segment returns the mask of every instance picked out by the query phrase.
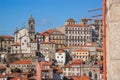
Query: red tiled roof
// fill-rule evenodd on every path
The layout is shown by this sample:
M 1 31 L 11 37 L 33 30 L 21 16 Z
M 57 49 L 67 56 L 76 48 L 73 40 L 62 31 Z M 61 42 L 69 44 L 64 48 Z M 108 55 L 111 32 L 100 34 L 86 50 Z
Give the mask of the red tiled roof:
M 6 78 L 6 76 L 2 74 L 0 74 L 0 78 Z
M 5 67 L 4 66 L 0 66 L 0 69 L 5 69 Z
M 7 73 L 9 74 L 5 74 L 10 77 L 17 76 L 20 74 L 18 73 Z
M 51 62 L 45 61 L 41 61 L 43 62 L 39 62 L 39 64 L 46 65 L 50 66 L 51 64 Z
M 53 32 L 57 30 L 55 29 L 51 29 L 49 30 L 48 30 L 42 33 L 42 35 L 47 36 L 51 34 Z
M 34 40 L 29 43 L 36 43 L 38 41 Z
M 35 79 L 36 80 L 36 76 L 33 76 L 29 77 L 29 79 Z
M 64 26 L 68 27 L 88 27 L 88 25 L 76 24 L 68 24 Z
M 75 80 L 79 80 L 79 76 L 72 76 L 72 79 Z
M 0 36 L 1 37 L 5 39 L 9 39 L 14 37 L 11 36 Z
M 63 53 L 65 51 L 61 49 L 56 52 L 60 53 Z
M 88 52 L 88 50 L 76 50 L 73 52 Z
M 58 68 L 57 73 L 62 73 L 63 72 L 60 68 L 59 70 Z
M 76 59 L 78 60 L 74 60 L 72 61 L 68 64 L 63 67 L 64 68 L 68 68 L 72 66 L 73 65 L 80 65 L 83 61 L 80 59 Z
M 21 46 L 20 43 L 16 42 L 16 43 L 12 45 L 14 46 Z
M 98 61 L 97 63 L 98 65 L 102 65 L 103 63 L 103 61 Z
M 93 47 L 95 45 L 70 45 L 72 46 L 67 46 L 63 48 L 65 49 L 69 49 L 73 47 Z
M 20 61 L 16 61 L 10 64 L 32 64 L 32 61 L 30 60 L 18 60 Z
M 29 72 L 24 72 L 21 74 L 32 74 Z
M 65 22 L 75 22 L 75 20 L 71 18 L 70 18 Z
M 79 80 L 90 80 L 90 78 L 84 75 L 82 76 L 81 76 Z
M 18 78 L 13 78 L 10 80 L 18 80 Z
M 55 44 L 55 42 L 41 42 L 41 44 Z
M 100 48 L 95 49 L 100 52 L 103 52 L 103 50 L 104 49 Z

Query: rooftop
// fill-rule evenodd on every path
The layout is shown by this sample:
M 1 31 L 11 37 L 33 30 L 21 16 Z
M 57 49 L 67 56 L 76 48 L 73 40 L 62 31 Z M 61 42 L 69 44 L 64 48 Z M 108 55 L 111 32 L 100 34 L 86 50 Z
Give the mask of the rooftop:
M 10 64 L 32 64 L 32 61 L 30 60 L 18 60 L 20 61 L 16 61 Z

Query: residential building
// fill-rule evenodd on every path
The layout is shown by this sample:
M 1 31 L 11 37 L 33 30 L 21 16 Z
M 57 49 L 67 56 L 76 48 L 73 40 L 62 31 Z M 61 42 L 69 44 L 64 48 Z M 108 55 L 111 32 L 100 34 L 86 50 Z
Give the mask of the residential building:
M 1 65 L 0 68 L 0 73 L 4 73 L 6 71 L 6 67 Z
M 71 18 L 70 18 L 66 21 L 65 25 L 65 29 L 66 39 L 66 46 L 77 45 L 84 45 L 88 42 L 91 42 L 92 37 L 91 34 L 91 28 L 84 19 L 82 19 L 80 24 L 77 24 L 75 20 Z
M 102 19 L 95 19 L 93 24 L 92 27 L 92 41 L 95 42 L 97 41 L 98 43 L 98 41 L 101 42 L 102 42 Z
M 36 39 L 38 39 L 35 41 L 44 42 L 52 42 L 56 43 L 56 49 L 60 49 L 64 47 L 65 45 L 65 34 L 56 29 L 51 29 L 46 31 L 45 31 L 41 33 L 37 33 L 36 35 Z
M 55 58 L 57 62 L 58 66 L 64 66 L 66 62 L 66 52 L 63 50 L 58 50 L 55 54 Z
M 87 43 L 84 45 L 76 45 L 68 46 L 64 47 L 64 50 L 70 53 L 71 55 L 73 51 L 74 53 L 75 50 L 79 50 L 83 49 L 84 50 L 88 50 L 90 53 L 90 55 L 93 54 L 97 53 L 96 52 L 97 47 L 98 49 L 97 44 L 96 42 L 93 43 L 92 41 L 91 43 Z
M 56 47 L 56 43 L 52 42 L 41 42 L 40 45 L 40 52 L 45 56 L 45 60 L 48 61 L 50 61 L 55 58 Z
M 51 63 L 47 61 L 41 61 L 43 62 L 38 62 L 37 66 L 35 67 L 37 67 L 36 70 L 37 68 L 36 75 L 36 80 L 49 80 L 47 79 L 52 80 L 53 78 L 53 69 L 51 67 Z
M 30 53 L 36 53 L 37 50 L 38 52 L 39 45 L 37 41 L 31 41 L 30 44 Z
M 14 42 L 14 37 L 5 35 L 6 36 L 0 36 L 0 52 L 9 53 L 11 52 L 11 47 Z
M 83 63 L 83 61 L 79 59 L 75 60 L 74 60 L 69 63 L 63 67 L 62 66 L 63 74 L 65 77 L 76 76 L 80 76 L 87 73 L 88 70 L 89 72 L 89 67 L 86 66 L 88 65 L 83 65 L 82 61 Z
M 26 72 L 27 71 L 31 71 L 32 67 L 33 69 L 32 61 L 30 60 L 20 60 L 10 63 L 10 68 L 12 69 L 19 68 L 21 71 Z
M 73 51 L 71 55 L 73 60 L 80 59 L 86 62 L 87 61 L 89 61 L 89 51 L 87 50 L 77 50 Z
M 0 74 L 0 80 L 8 80 L 8 77 L 6 75 L 2 74 Z

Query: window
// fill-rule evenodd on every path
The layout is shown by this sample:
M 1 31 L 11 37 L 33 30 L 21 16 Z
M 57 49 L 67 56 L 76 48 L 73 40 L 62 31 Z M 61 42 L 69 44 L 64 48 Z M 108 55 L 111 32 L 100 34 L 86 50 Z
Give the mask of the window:
M 92 76 L 92 72 L 90 70 L 89 75 L 90 79 Z
M 21 44 L 24 45 L 24 43 Z
M 56 57 L 59 58 L 59 56 Z
M 63 56 L 60 57 L 63 58 Z
M 26 40 L 23 41 L 26 42 Z
M 17 46 L 16 47 L 17 49 Z
M 95 74 L 95 79 L 97 80 L 97 74 Z

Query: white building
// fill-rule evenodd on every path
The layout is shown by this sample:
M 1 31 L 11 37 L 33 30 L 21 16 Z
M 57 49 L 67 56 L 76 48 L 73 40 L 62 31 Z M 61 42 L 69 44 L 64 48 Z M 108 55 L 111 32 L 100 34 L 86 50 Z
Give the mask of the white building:
M 35 33 L 34 28 L 34 23 L 35 23 L 33 18 L 31 17 L 33 16 L 31 16 L 28 22 L 28 28 L 23 27 L 20 29 L 15 31 L 14 36 L 15 37 L 13 46 L 12 47 L 12 53 L 31 53 L 31 46 L 30 42 L 34 40 L 35 40 L 35 35 L 34 37 Z
M 55 54 L 55 58 L 59 66 L 64 66 L 66 62 L 66 52 L 65 54 L 64 50 L 58 50 Z

